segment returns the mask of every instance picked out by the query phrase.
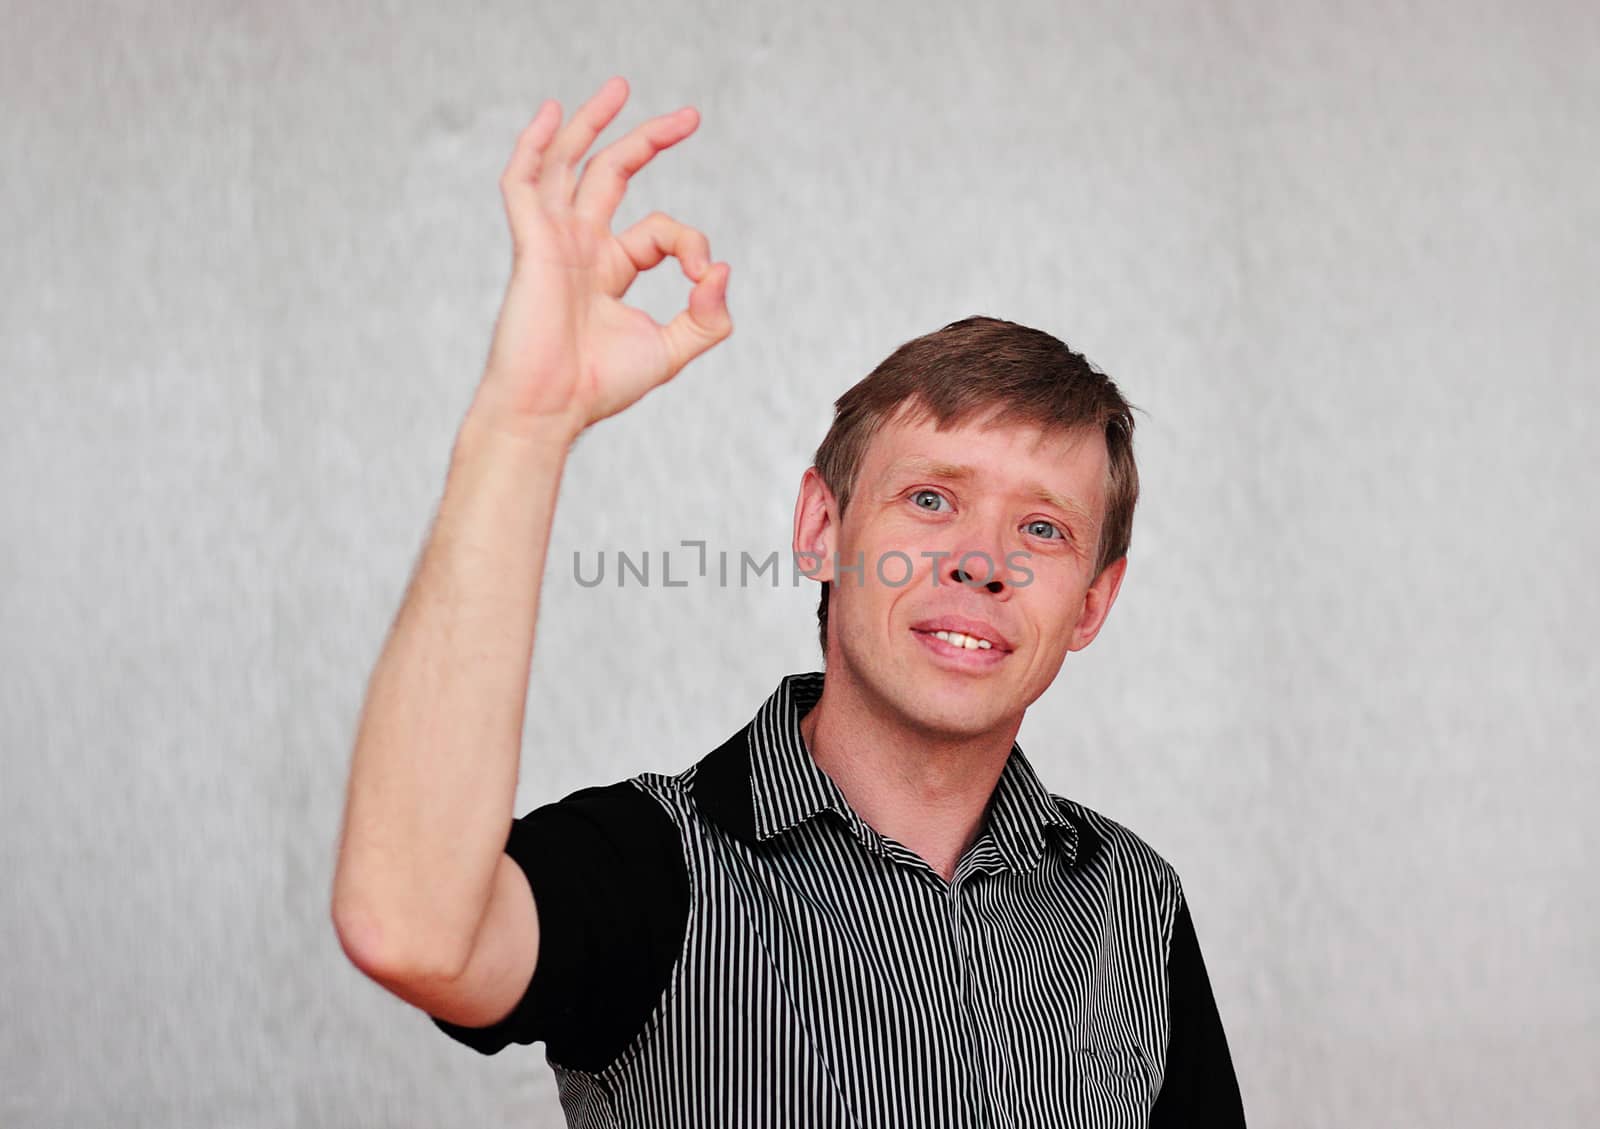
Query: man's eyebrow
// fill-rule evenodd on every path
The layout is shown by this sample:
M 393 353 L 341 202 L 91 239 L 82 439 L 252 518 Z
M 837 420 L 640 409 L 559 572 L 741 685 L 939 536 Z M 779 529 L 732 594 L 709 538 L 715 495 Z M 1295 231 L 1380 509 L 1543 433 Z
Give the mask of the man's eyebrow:
M 975 469 L 966 465 L 949 463 L 920 456 L 906 456 L 891 464 L 885 471 L 882 481 L 886 483 L 902 473 L 920 474 L 938 479 L 963 482 L 972 480 L 976 475 Z M 1030 483 L 1023 488 L 1031 496 L 1066 513 L 1083 522 L 1089 521 L 1088 511 L 1083 505 L 1062 496 L 1037 483 Z
M 903 472 L 956 481 L 967 481 L 974 477 L 976 471 L 970 466 L 953 464 L 914 455 L 903 457 L 890 465 L 884 472 L 883 481 L 887 482 Z

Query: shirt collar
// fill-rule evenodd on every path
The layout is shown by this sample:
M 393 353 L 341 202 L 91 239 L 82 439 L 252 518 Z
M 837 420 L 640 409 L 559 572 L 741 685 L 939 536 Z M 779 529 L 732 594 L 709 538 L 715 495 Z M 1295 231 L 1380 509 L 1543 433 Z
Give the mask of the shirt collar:
M 887 841 L 856 814 L 835 782 L 815 763 L 805 745 L 798 723 L 821 697 L 824 672 L 787 675 L 749 723 L 696 766 L 692 788 L 702 811 L 726 830 L 750 844 L 762 843 L 830 811 L 871 851 L 888 854 Z M 1068 802 L 1050 795 L 1015 742 L 990 799 L 981 833 L 972 848 L 976 864 L 987 869 L 1034 870 L 1041 860 L 1048 840 L 1054 836 L 1070 866 L 1082 861 L 1092 844 L 1093 832 L 1069 808 Z

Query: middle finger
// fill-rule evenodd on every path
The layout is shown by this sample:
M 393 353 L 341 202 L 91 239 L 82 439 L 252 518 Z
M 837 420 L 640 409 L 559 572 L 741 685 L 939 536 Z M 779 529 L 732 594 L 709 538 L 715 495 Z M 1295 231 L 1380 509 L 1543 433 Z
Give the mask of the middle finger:
M 588 148 L 618 113 L 628 96 L 628 84 L 622 76 L 614 76 L 606 81 L 592 97 L 580 107 L 557 133 L 544 152 L 540 165 L 538 181 L 541 200 L 548 206 L 564 207 L 571 199 L 573 170 Z

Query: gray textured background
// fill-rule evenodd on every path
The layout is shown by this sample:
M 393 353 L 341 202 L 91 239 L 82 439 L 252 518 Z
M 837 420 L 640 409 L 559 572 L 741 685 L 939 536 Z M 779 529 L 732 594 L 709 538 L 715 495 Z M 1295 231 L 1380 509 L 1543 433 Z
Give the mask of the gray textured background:
M 582 786 L 686 766 L 748 717 L 784 671 L 816 668 L 812 587 L 583 590 L 572 579 L 572 552 L 661 550 L 693 537 L 734 553 L 786 546 L 796 485 L 838 394 L 903 340 L 979 311 L 1046 328 L 1085 352 L 1138 403 L 1144 490 L 1127 584 L 1105 632 L 1030 713 L 1020 739 L 1048 783 L 1139 830 L 1185 877 L 1254 1126 L 1580 1126 L 1600 1115 L 1600 910 L 1595 901 L 1595 486 L 1600 15 L 1591 3 L 1199 3 L 764 5 L 703 2 L 473 7 L 13 3 L 0 42 L 0 278 L 0 662 L 0 1123 L 12 1128 L 560 1125 L 549 1069 L 535 1047 L 481 1059 L 360 975 L 341 955 L 327 909 L 347 763 L 366 683 L 439 495 L 449 448 L 479 373 L 509 260 L 496 180 L 517 131 L 546 95 L 573 109 L 613 72 L 634 90 L 605 143 L 651 114 L 694 103 L 703 125 L 636 179 L 619 221 L 662 208 L 703 229 L 732 270 L 733 338 L 579 445 L 566 476 L 534 665 L 519 811 Z M 670 263 L 633 292 L 659 318 L 679 307 L 687 288 Z

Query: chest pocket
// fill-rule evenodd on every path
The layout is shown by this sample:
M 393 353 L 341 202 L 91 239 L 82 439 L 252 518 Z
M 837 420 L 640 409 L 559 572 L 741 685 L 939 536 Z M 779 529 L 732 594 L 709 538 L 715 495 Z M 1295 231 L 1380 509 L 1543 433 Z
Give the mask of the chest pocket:
M 1106 1044 L 1079 1047 L 1077 1057 L 1084 1095 L 1100 1102 L 1108 1101 L 1117 1108 L 1126 1110 L 1140 1117 L 1147 1115 L 1151 1104 L 1154 1078 L 1153 1065 L 1142 1051 L 1134 1045 Z

